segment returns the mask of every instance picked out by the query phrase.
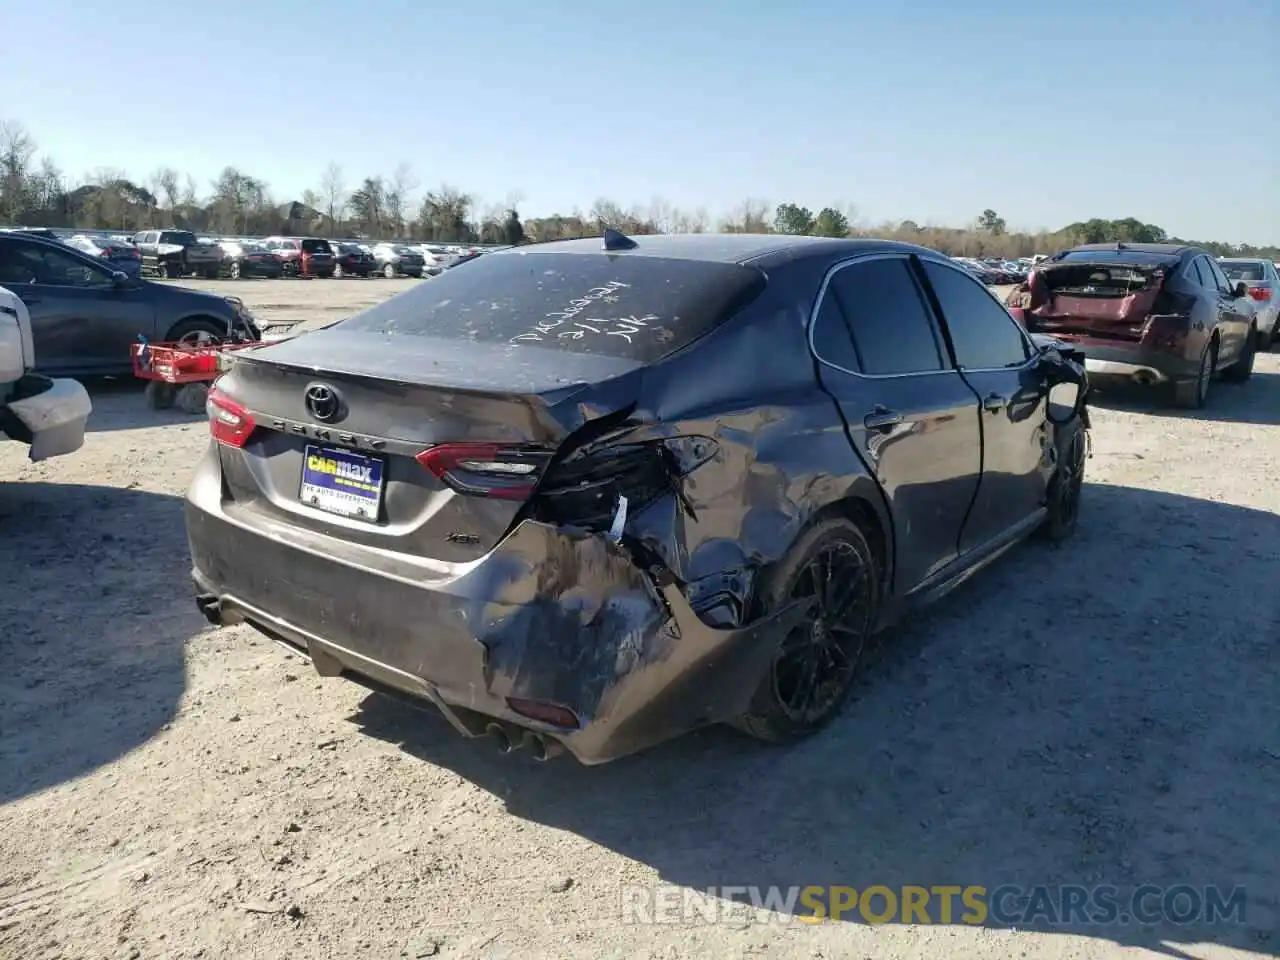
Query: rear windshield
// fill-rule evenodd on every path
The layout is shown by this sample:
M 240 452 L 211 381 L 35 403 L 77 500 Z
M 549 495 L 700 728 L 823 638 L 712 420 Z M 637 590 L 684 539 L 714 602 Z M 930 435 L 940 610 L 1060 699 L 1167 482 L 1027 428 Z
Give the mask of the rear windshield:
M 431 336 L 493 344 L 503 343 L 653 362 L 678 350 L 704 335 L 760 294 L 766 281 L 758 270 L 735 264 L 638 256 L 518 252 L 480 257 L 341 323 L 347 329 L 389 334 Z
M 1177 259 L 1163 253 L 1130 250 L 1101 249 L 1103 250 L 1075 250 L 1067 252 L 1050 262 L 1087 261 L 1093 263 L 1111 262 L 1153 267 L 1169 265 Z
M 1266 272 L 1264 264 L 1259 261 L 1219 261 L 1219 265 L 1231 281 L 1260 282 L 1266 279 Z
M 194 245 L 198 243 L 197 237 L 192 233 L 185 231 L 165 231 L 160 235 L 159 242 L 164 243 L 181 245 L 185 246 Z
M 322 239 L 303 239 L 301 245 L 302 250 L 311 253 L 330 253 L 331 250 L 327 241 Z

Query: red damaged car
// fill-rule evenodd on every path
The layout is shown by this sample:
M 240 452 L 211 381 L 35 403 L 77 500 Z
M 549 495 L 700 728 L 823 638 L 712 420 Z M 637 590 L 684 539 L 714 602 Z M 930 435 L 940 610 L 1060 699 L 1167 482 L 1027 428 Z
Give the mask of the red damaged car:
M 1087 371 L 1095 378 L 1119 377 L 1141 385 L 1169 385 L 1179 407 L 1200 408 L 1206 403 L 1214 376 L 1220 373 L 1226 381 L 1243 382 L 1252 374 L 1257 344 L 1255 311 L 1246 284 L 1230 282 L 1210 253 L 1197 247 L 1168 244 L 1114 244 L 1082 245 L 1040 262 L 1005 303 L 1029 332 L 1047 334 L 1070 343 L 1085 354 Z

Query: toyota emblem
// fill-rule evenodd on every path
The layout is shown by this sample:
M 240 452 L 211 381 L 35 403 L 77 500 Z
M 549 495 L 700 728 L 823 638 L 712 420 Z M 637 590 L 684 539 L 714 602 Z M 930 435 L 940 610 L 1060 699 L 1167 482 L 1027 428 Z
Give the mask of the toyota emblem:
M 344 412 L 344 407 L 341 396 L 331 387 L 324 384 L 316 383 L 307 387 L 305 394 L 305 404 L 308 411 L 314 419 L 323 423 L 334 423 L 342 419 Z

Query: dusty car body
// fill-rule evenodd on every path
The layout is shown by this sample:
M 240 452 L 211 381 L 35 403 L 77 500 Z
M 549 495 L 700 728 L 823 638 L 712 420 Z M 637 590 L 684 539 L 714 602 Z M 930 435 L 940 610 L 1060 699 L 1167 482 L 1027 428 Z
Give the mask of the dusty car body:
M 29 446 L 29 459 L 34 462 L 74 452 L 82 446 L 87 421 L 92 409 L 91 400 L 83 385 L 72 379 L 46 377 L 35 373 L 35 343 L 28 309 L 22 299 L 4 287 L 0 287 L 0 437 L 23 442 Z
M 486 255 L 345 321 L 269 347 L 243 352 L 209 397 L 212 441 L 187 494 L 186 516 L 198 606 L 213 624 L 246 622 L 314 662 L 318 671 L 436 704 L 459 731 L 529 748 L 542 759 L 565 748 L 585 764 L 607 761 L 708 723 L 731 722 L 765 740 L 788 741 L 817 730 L 838 711 L 866 637 L 904 612 L 942 595 L 1032 531 L 1066 537 L 1074 528 L 1087 439 L 1086 375 L 1075 353 L 1053 340 L 1035 344 L 981 283 L 931 250 L 887 242 L 745 235 L 627 238 L 609 233 L 604 239 L 530 245 Z M 821 661 L 824 680 L 798 676 L 796 664 Z M 1075 391 L 1051 418 L 1055 390 Z
M 1141 386 L 1171 386 L 1179 406 L 1201 408 L 1207 401 L 1213 379 L 1219 374 L 1239 383 L 1250 378 L 1257 344 L 1257 320 L 1245 283 L 1231 283 L 1212 256 L 1202 249 L 1174 244 L 1085 244 L 1038 263 L 1026 280 L 1005 301 L 1029 331 L 1048 334 L 1076 345 L 1085 355 L 1088 371 L 1099 377 L 1123 378 Z

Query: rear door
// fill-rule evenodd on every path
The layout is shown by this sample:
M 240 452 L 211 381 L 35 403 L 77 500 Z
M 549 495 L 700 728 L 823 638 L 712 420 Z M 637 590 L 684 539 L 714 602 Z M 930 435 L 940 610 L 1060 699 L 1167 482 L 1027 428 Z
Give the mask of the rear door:
M 976 395 L 945 357 L 940 333 L 906 255 L 877 255 L 843 263 L 830 273 L 819 297 L 811 328 L 811 340 L 822 383 L 840 405 L 850 438 L 884 491 L 894 518 L 897 566 L 895 580 L 897 589 L 908 593 L 957 557 L 961 528 L 978 486 L 981 463 L 979 414 Z
M 981 479 L 973 507 L 960 538 L 961 553 L 981 548 L 1029 520 L 1045 502 L 1048 448 L 1051 438 L 1045 415 L 1046 396 L 1038 366 L 1038 353 L 1012 316 L 982 285 L 962 271 L 940 261 L 922 260 L 921 265 L 937 309 L 941 312 L 956 365 L 981 401 L 982 462 Z
M 71 374 L 104 374 L 130 369 L 130 346 L 140 334 L 154 337 L 154 312 L 141 287 L 115 287 L 110 266 L 51 245 L 0 239 L 0 282 L 26 302 L 31 316 L 37 371 Z
M 1254 315 L 1254 309 L 1248 297 L 1235 297 L 1234 286 L 1214 258 L 1204 255 L 1201 260 L 1201 271 L 1209 288 L 1216 296 L 1219 308 L 1221 345 L 1218 362 L 1222 365 L 1234 362 L 1245 348 Z

